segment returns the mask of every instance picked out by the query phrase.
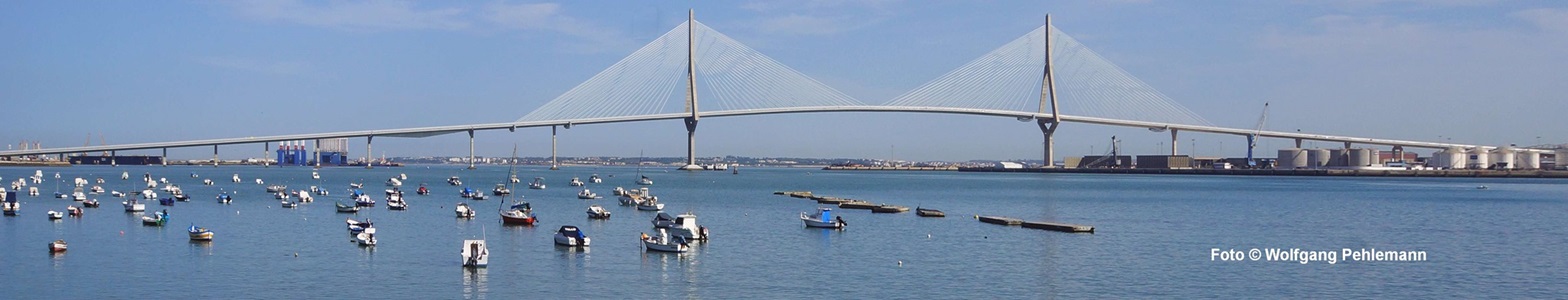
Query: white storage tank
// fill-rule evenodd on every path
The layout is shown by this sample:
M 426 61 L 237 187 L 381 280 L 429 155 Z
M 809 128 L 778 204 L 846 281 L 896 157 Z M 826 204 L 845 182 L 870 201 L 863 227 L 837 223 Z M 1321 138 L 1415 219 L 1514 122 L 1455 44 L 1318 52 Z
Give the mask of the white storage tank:
M 1308 164 L 1307 154 L 1306 150 L 1297 148 L 1286 148 L 1278 150 L 1277 162 L 1276 169 L 1289 169 L 1306 168 Z
M 1330 158 L 1330 151 L 1326 149 L 1310 149 L 1305 151 L 1307 152 L 1308 168 L 1321 168 L 1328 165 Z
M 1446 150 L 1446 161 L 1451 169 L 1465 169 L 1466 165 L 1466 150 L 1459 147 L 1451 147 Z
M 1540 159 L 1541 161 L 1541 154 L 1533 151 L 1524 151 L 1517 154 L 1518 161 L 1515 168 L 1520 169 L 1541 169 Z
M 1512 169 L 1517 167 L 1514 164 L 1516 156 L 1515 152 L 1517 151 L 1514 147 L 1508 146 L 1503 146 L 1491 151 L 1491 164 L 1498 165 L 1500 169 Z
M 1483 147 L 1478 146 L 1469 150 L 1467 154 L 1466 165 L 1466 169 L 1486 169 L 1489 165 L 1490 153 Z
M 1362 167 L 1369 166 L 1372 164 L 1370 155 L 1369 154 L 1371 150 L 1363 148 L 1359 148 L 1355 149 L 1348 149 L 1346 160 L 1346 166 L 1355 167 Z
M 1330 151 L 1328 165 L 1330 167 L 1343 167 L 1348 166 L 1348 159 L 1349 149 L 1331 149 Z

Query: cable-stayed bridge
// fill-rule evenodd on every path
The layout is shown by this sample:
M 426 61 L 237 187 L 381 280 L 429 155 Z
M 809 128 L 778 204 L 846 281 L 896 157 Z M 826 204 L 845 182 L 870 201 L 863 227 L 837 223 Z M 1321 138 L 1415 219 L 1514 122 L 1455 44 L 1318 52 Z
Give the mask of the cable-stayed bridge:
M 1177 154 L 1177 134 L 1186 131 L 1246 136 L 1249 140 L 1263 137 L 1294 139 L 1298 148 L 1303 140 L 1364 144 L 1424 148 L 1482 147 L 1475 145 L 1271 131 L 1216 126 L 1120 68 L 1050 24 L 1048 15 L 1046 24 L 927 83 L 882 104 L 868 104 L 821 83 L 691 18 L 594 76 L 513 122 L 179 141 L 5 151 L 0 151 L 0 157 L 157 149 L 212 146 L 216 162 L 217 145 L 246 144 L 338 138 L 366 138 L 367 156 L 374 137 L 424 137 L 467 132 L 472 156 L 474 131 L 543 127 L 567 127 L 590 124 L 682 119 L 688 131 L 688 168 L 695 167 L 695 133 L 701 118 L 792 113 L 845 112 L 889 112 L 963 114 L 1011 118 L 1037 123 L 1044 137 L 1042 159 L 1053 161 L 1053 135 L 1062 123 L 1082 123 L 1143 128 L 1171 134 L 1171 155 Z

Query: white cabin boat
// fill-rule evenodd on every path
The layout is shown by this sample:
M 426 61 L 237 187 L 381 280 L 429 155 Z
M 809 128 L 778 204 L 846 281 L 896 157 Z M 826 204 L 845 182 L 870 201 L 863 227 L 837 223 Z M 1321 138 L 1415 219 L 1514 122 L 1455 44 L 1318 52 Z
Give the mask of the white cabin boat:
M 586 247 L 590 245 L 591 239 L 581 232 L 579 228 L 569 225 L 565 225 L 560 227 L 554 237 L 554 241 L 557 245 L 573 247 Z
M 591 205 L 586 212 L 589 218 L 594 219 L 608 219 L 611 215 L 611 213 L 599 205 Z
M 706 240 L 708 236 L 707 228 L 697 225 L 697 217 L 691 213 L 687 213 L 672 217 L 664 213 L 659 213 L 652 221 L 655 228 L 668 229 L 670 234 L 690 240 Z
M 588 200 L 601 198 L 597 195 L 598 194 L 592 192 L 588 189 L 583 189 L 582 191 L 578 193 L 577 197 L 580 199 Z
M 844 228 L 845 224 L 841 218 L 832 215 L 831 208 L 822 207 L 818 209 L 817 213 L 809 215 L 803 211 L 800 216 L 800 217 L 806 227 L 819 228 L 829 228 L 840 229 Z
M 359 246 L 375 246 L 377 242 L 375 235 L 376 235 L 376 228 L 372 227 L 368 228 L 356 235 L 355 240 Z
M 582 186 L 584 185 L 584 181 L 583 183 L 579 178 L 575 177 L 574 177 L 570 180 L 569 185 L 572 186 L 577 187 Z
M 456 216 L 460 218 L 473 218 L 477 213 L 466 203 L 458 203 L 455 209 Z
M 658 235 L 654 236 L 642 235 L 642 242 L 646 250 L 651 251 L 668 252 L 681 253 L 688 252 L 690 248 L 686 240 L 678 236 L 674 237 L 669 236 L 665 229 L 659 229 Z
M 488 262 L 488 249 L 484 240 L 464 240 L 461 253 L 462 259 L 462 265 L 466 267 L 483 268 L 487 266 Z
M 531 189 L 545 189 L 547 185 L 543 182 L 544 178 L 542 177 L 536 177 L 533 182 L 530 183 L 528 187 Z

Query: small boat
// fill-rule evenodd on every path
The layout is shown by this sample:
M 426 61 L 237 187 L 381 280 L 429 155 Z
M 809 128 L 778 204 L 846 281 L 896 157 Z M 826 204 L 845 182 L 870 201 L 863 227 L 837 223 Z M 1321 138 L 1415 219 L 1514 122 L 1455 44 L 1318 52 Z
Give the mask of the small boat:
M 377 242 L 376 237 L 375 239 L 376 229 L 374 228 L 367 228 L 362 232 L 358 233 L 355 237 L 357 244 L 361 246 L 375 246 Z
M 100 203 L 98 200 L 94 199 L 90 199 L 82 202 L 83 207 L 94 208 L 100 207 Z
M 318 172 L 314 171 L 312 171 L 311 174 L 312 179 L 320 179 L 320 176 Z
M 295 191 L 295 196 L 299 198 L 299 203 L 306 203 L 313 202 L 313 196 L 307 191 L 303 190 Z
M 241 181 L 240 177 L 236 174 L 235 173 L 232 177 L 232 182 L 237 183 L 241 182 Z
M 479 195 L 478 192 L 470 188 L 465 187 L 464 189 L 460 191 L 460 196 L 464 198 L 472 198 L 476 196 L 477 195 Z
M 284 200 L 280 202 L 280 207 L 285 208 L 293 208 L 297 207 L 298 203 L 287 200 Z
M 833 216 L 831 214 L 832 208 L 819 207 L 817 214 L 808 215 L 802 211 L 800 218 L 804 223 L 806 227 L 817 228 L 828 228 L 841 229 L 846 226 L 841 217 Z
M 655 228 L 666 229 L 673 235 L 689 240 L 708 240 L 708 231 L 706 227 L 702 227 L 697 224 L 697 217 L 691 213 L 686 213 L 673 217 L 664 213 L 659 213 L 652 221 Z
M 1483 190 L 1489 189 L 1489 187 L 1485 185 L 1479 185 L 1481 186 L 1477 186 L 1476 189 Z
M 931 209 L 925 209 L 917 206 L 916 211 L 917 215 L 923 217 L 945 217 L 945 213 L 939 210 Z
M 126 212 L 141 212 L 145 210 L 145 204 L 141 203 L 137 199 L 133 198 L 127 198 L 127 200 L 122 202 Z
M 359 206 L 355 205 L 350 205 L 340 202 L 335 203 L 337 213 L 355 213 L 359 211 Z
M 156 199 L 157 197 L 157 193 L 153 191 L 153 190 L 149 188 L 150 189 L 145 189 L 140 193 L 143 199 L 148 200 Z
M 421 184 L 415 192 L 419 195 L 428 195 L 430 192 L 427 187 L 423 184 Z
M 376 201 L 367 195 L 362 194 L 355 198 L 355 203 L 357 206 L 372 207 L 375 205 Z
M 359 189 L 363 187 L 363 184 L 361 183 L 350 183 L 350 185 L 349 185 L 351 189 Z
M 63 252 L 67 250 L 67 243 L 62 240 L 56 240 L 49 244 L 50 253 Z
M 224 204 L 228 204 L 232 202 L 232 198 L 228 193 L 224 192 L 225 193 L 221 193 L 215 198 L 219 201 L 217 202 Z
M 464 267 L 482 268 L 487 266 L 488 262 L 488 249 L 485 244 L 485 240 L 463 240 L 463 248 L 461 252 Z
M 400 197 L 395 197 L 395 198 L 387 200 L 387 205 L 390 210 L 406 210 L 408 206 L 406 202 Z
M 645 176 L 641 176 L 641 178 L 636 181 L 637 186 L 638 185 L 652 185 L 653 181 L 649 177 Z
M 580 199 L 588 200 L 601 198 L 597 195 L 598 194 L 592 192 L 588 189 L 584 189 L 576 195 Z
M 157 212 L 150 216 L 143 216 L 142 221 L 143 225 L 152 226 L 162 226 L 168 221 L 169 217 L 166 210 Z
M 276 193 L 285 192 L 287 189 L 287 187 L 283 185 L 270 185 L 266 187 L 266 192 L 269 193 Z
M 476 200 L 486 200 L 488 196 L 482 193 L 476 193 L 469 199 Z
M 554 241 L 557 245 L 573 247 L 586 247 L 590 245 L 591 239 L 584 234 L 577 227 L 569 225 L 565 225 L 560 227 L 554 237 Z
M 203 181 L 203 185 L 209 185 L 207 186 L 214 185 L 214 181 L 210 179 L 204 179 Z
M 660 211 L 664 208 L 664 204 L 659 202 L 657 197 L 656 196 L 652 197 L 649 197 L 637 205 L 637 209 L 643 211 Z
M 398 178 L 396 177 L 392 177 L 387 180 L 386 185 L 389 186 L 395 187 L 399 187 L 402 185 L 402 181 Z
M 609 211 L 605 210 L 602 206 L 598 205 L 591 205 L 586 212 L 589 218 L 594 219 L 606 219 L 610 218 L 611 214 Z
M 589 180 L 590 183 L 602 183 L 603 180 L 596 174 L 595 174 L 591 176 Z
M 503 224 L 514 225 L 534 225 L 537 221 L 536 216 L 532 213 L 531 206 L 527 201 L 518 201 L 509 208 L 500 210 L 499 214 L 503 221 Z
M 409 177 L 405 174 L 407 173 L 400 173 L 397 178 L 398 178 L 401 180 L 407 180 L 408 178 Z
M 189 239 L 193 241 L 210 241 L 213 239 L 214 233 L 208 229 L 196 226 L 193 223 L 188 229 Z
M 619 197 L 620 204 L 624 206 L 630 206 L 644 204 L 651 196 L 647 188 L 643 188 L 629 191 L 624 190 L 618 187 L 616 191 Z
M 579 178 L 575 177 L 574 177 L 570 180 L 569 185 L 575 187 L 584 186 L 584 182 L 582 182 Z
M 122 172 L 121 179 L 124 180 L 128 180 L 129 176 L 128 172 Z
M 678 236 L 672 237 L 666 234 L 666 230 L 660 228 L 658 236 L 650 236 L 645 233 L 642 235 L 641 239 L 646 250 L 653 251 L 681 253 L 688 252 L 690 248 L 686 240 Z
M 83 216 L 84 212 L 83 209 L 75 206 L 68 206 L 67 210 L 67 214 L 73 217 L 79 217 Z
M 320 188 L 316 186 L 310 186 L 310 191 L 315 194 L 324 196 L 329 195 L 329 191 L 326 189 Z
M 544 178 L 542 177 L 536 177 L 533 182 L 532 182 L 528 185 L 529 189 L 545 189 L 546 187 L 545 183 L 543 182 Z
M 512 191 L 508 188 L 507 188 L 505 184 L 497 184 L 495 188 L 492 191 L 493 194 L 497 196 L 503 196 L 512 194 Z
M 100 186 L 94 185 L 96 186 L 91 187 L 90 192 L 92 194 L 101 194 L 105 192 L 105 190 Z
M 513 174 L 509 176 L 509 182 L 512 183 L 520 183 L 520 179 L 515 175 L 517 174 Z
M 458 176 L 451 176 L 447 181 L 450 185 L 457 186 L 458 186 L 462 185 L 462 183 Z
M 476 214 L 467 203 L 463 203 L 459 202 L 455 209 L 456 216 L 460 218 L 473 218 Z
M 63 212 L 55 211 L 51 210 L 46 212 L 46 214 L 50 220 L 56 220 L 63 219 L 65 215 Z
M 621 196 L 626 194 L 626 190 L 621 187 L 616 187 L 613 191 L 612 189 L 612 194 L 616 196 Z
M 3 214 L 6 216 L 16 216 L 19 211 L 20 203 L 13 197 L 8 197 L 3 203 Z M 14 195 L 14 193 L 6 193 L 9 195 Z
M 190 201 L 190 197 L 188 195 L 181 193 L 174 193 L 173 196 L 174 200 L 184 202 L 188 202 Z
M 163 206 L 173 206 L 175 202 L 176 201 L 172 198 L 161 198 L 163 199 L 159 199 L 159 204 Z
M 373 225 L 369 219 L 362 221 L 355 220 L 349 217 L 346 221 L 346 228 L 352 233 L 358 233 L 364 231 L 365 229 L 373 227 Z
M 260 178 L 256 178 L 255 181 L 256 184 L 261 185 L 265 184 L 263 180 Z

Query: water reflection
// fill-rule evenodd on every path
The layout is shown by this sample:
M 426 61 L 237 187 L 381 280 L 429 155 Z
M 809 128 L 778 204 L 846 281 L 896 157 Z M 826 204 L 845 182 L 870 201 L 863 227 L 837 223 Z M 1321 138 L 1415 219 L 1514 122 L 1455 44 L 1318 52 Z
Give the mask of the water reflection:
M 191 253 L 195 255 L 202 256 L 211 256 L 213 252 L 212 247 L 213 242 L 209 240 L 191 240 L 189 241 Z
M 488 292 L 487 279 L 487 268 L 470 268 L 464 267 L 464 273 L 462 294 L 464 299 L 485 299 Z

